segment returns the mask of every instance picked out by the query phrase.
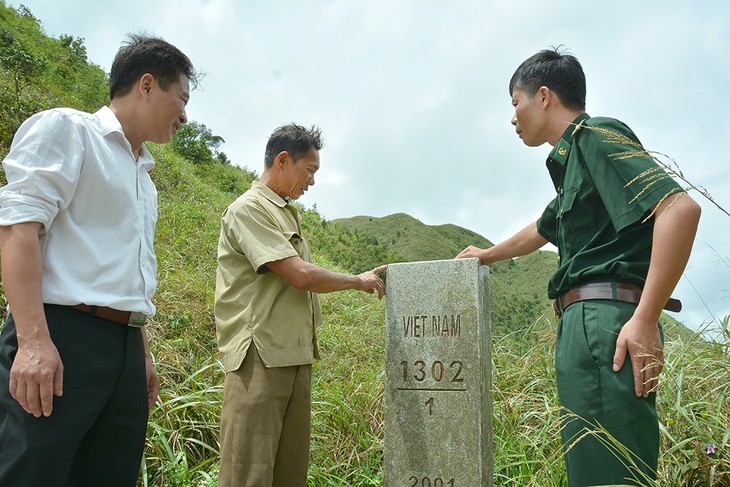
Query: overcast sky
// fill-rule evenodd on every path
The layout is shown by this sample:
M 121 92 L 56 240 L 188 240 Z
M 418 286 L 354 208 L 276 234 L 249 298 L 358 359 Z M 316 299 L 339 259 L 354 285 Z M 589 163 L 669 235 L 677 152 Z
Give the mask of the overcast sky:
M 647 148 L 671 156 L 689 180 L 707 190 L 721 206 L 730 211 L 730 170 L 728 166 L 730 64 L 730 2 L 719 0 L 696 2 L 614 0 L 610 1 L 364 0 L 265 0 L 127 0 L 119 3 L 94 0 L 23 0 L 50 36 L 69 34 L 84 38 L 90 60 L 108 72 L 113 57 L 128 32 L 146 32 L 160 36 L 180 47 L 207 76 L 188 105 L 188 118 L 204 124 L 227 141 L 221 148 L 234 163 L 261 172 L 265 142 L 274 128 L 288 122 L 320 125 L 326 140 L 316 186 L 300 200 L 307 207 L 315 204 L 325 219 L 365 215 L 380 217 L 403 211 L 429 225 L 454 223 L 498 242 L 535 220 L 554 193 L 544 162 L 551 147 L 527 148 L 513 132 L 508 82 L 517 65 L 538 50 L 562 44 L 581 60 L 588 83 L 587 112 L 594 116 L 613 116 L 629 124 Z M 693 328 L 730 312 L 730 218 L 697 193 L 692 193 L 704 211 L 690 264 L 675 293 L 686 309 L 675 316 Z M 20 0 L 6 0 L 6 4 L 18 8 Z

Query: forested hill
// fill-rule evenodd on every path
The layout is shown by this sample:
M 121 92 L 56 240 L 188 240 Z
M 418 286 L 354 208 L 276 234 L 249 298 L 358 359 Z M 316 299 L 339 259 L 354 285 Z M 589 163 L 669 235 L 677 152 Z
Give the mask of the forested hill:
M 41 22 L 28 9 L 22 6 L 17 10 L 7 7 L 4 1 L 0 3 L 0 152 L 4 154 L 18 125 L 30 115 L 48 107 L 65 105 L 88 111 L 96 110 L 108 101 L 107 78 L 103 70 L 89 61 L 83 39 L 68 34 L 54 39 L 43 34 Z

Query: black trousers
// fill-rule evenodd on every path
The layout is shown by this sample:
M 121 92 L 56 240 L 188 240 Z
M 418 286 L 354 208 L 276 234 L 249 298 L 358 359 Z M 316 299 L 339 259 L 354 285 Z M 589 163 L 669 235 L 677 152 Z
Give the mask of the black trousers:
M 9 392 L 9 372 L 17 350 L 17 338 L 13 316 L 9 316 L 0 335 L 0 486 L 37 487 L 132 487 L 136 484 L 143 452 L 148 414 L 144 348 L 140 329 L 93 317 L 64 306 L 44 305 L 50 334 L 64 364 L 63 397 L 54 397 L 52 414 L 48 417 L 37 418 L 25 412 Z

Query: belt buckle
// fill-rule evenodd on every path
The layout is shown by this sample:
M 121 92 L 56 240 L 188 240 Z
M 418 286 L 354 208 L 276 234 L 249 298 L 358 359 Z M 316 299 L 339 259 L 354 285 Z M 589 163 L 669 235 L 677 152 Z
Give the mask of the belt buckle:
M 138 312 L 131 312 L 129 317 L 128 326 L 135 327 L 141 327 L 145 325 L 147 317 L 144 313 Z

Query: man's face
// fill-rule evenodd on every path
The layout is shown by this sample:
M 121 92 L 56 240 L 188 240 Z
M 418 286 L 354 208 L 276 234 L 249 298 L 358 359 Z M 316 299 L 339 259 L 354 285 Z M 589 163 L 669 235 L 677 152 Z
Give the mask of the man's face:
M 319 152 L 312 148 L 305 156 L 301 157 L 295 162 L 293 157 L 289 156 L 285 164 L 283 184 L 285 195 L 294 200 L 298 199 L 307 191 L 309 187 L 315 184 L 314 176 L 320 166 Z
M 149 138 L 150 141 L 158 143 L 167 143 L 172 139 L 181 125 L 187 122 L 187 118 L 185 110 L 188 101 L 190 97 L 189 80 L 185 75 L 181 75 L 179 80 L 171 84 L 166 91 L 161 89 L 156 79 L 153 84 L 154 95 L 151 114 L 151 124 L 150 129 L 152 133 Z
M 540 146 L 548 140 L 546 135 L 547 131 L 547 118 L 542 101 L 544 99 L 540 88 L 533 96 L 519 88 L 514 88 L 512 96 L 512 104 L 515 110 L 511 123 L 515 126 L 517 134 L 527 146 L 534 147 Z

